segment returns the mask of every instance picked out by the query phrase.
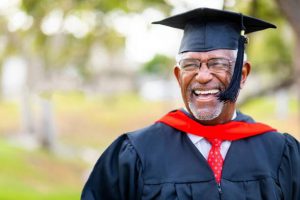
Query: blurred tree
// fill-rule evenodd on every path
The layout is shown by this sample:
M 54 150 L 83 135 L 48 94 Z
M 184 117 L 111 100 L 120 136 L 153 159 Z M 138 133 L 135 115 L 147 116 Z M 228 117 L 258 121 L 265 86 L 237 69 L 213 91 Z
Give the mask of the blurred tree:
M 163 55 L 157 54 L 153 59 L 145 63 L 141 69 L 141 71 L 142 73 L 154 75 L 159 76 L 168 77 L 168 76 L 170 73 L 172 65 L 174 65 L 174 60 L 167 56 Z
M 25 30 L 20 29 L 12 30 L 8 30 L 10 14 L 6 16 L 6 19 L 0 15 L 1 33 L 7 40 L 5 51 L 0 54 L 0 61 L 12 54 L 23 55 L 32 71 L 39 71 L 41 74 L 29 73 L 29 87 L 35 87 L 38 80 L 44 80 L 52 76 L 56 72 L 70 66 L 74 67 L 80 76 L 84 79 L 89 79 L 93 72 L 89 60 L 90 53 L 95 46 L 100 46 L 107 50 L 109 55 L 114 54 L 124 47 L 125 42 L 125 38 L 116 31 L 110 23 L 106 21 L 105 17 L 114 11 L 121 10 L 128 13 L 133 12 L 140 12 L 146 8 L 153 6 L 158 9 L 164 12 L 170 11 L 170 7 L 161 0 L 129 0 L 125 1 L 111 0 L 95 1 L 97 0 L 73 0 L 55 1 L 45 0 L 41 1 L 33 0 L 24 0 L 18 9 L 33 21 L 29 28 Z
M 124 49 L 125 41 L 125 37 L 116 31 L 111 23 L 107 18 L 112 13 L 121 10 L 126 13 L 139 12 L 149 7 L 154 7 L 164 12 L 170 11 L 170 7 L 161 0 L 129 0 L 125 1 L 113 0 L 65 0 L 55 1 L 45 0 L 41 1 L 35 0 L 20 0 L 18 5 L 7 9 L 0 13 L 0 67 L 5 60 L 11 56 L 19 56 L 25 61 L 28 68 L 26 90 L 30 92 L 38 90 L 41 94 L 44 91 L 51 92 L 52 87 L 51 83 L 60 83 L 56 80 L 63 77 L 64 73 L 76 72 L 82 81 L 89 81 L 93 75 L 97 74 L 91 62 L 91 54 L 99 49 L 104 49 L 110 61 L 118 58 L 119 52 Z M 22 108 L 28 113 L 24 116 L 31 116 L 30 102 L 27 98 L 23 105 L 27 108 Z M 113 62 L 107 63 L 96 63 L 100 66 L 107 65 L 109 70 Z M 25 132 L 33 132 L 37 130 L 26 130 Z M 29 98 L 28 94 L 24 94 L 24 97 Z M 98 58 L 102 56 L 100 51 Z M 71 80 L 68 84 L 73 84 Z M 47 119 L 51 122 L 52 119 Z
M 277 30 L 266 30 L 259 34 L 259 36 L 252 46 L 250 46 L 249 55 L 255 57 L 254 64 L 258 66 L 258 69 L 261 69 L 278 77 L 279 80 L 283 80 L 290 79 L 293 72 L 292 61 L 292 51 L 291 46 L 294 40 L 289 36 L 292 34 L 290 29 L 288 29 L 286 22 L 277 7 L 275 3 L 271 0 L 252 0 L 252 3 L 250 7 L 250 15 L 255 16 L 268 20 L 277 25 Z
M 293 72 L 294 73 L 292 50 L 294 40 L 292 36 L 292 31 L 276 4 L 274 0 L 251 0 L 249 1 L 236 1 L 235 5 L 231 4 L 231 6 L 235 6 L 228 9 L 233 9 L 237 11 L 241 11 L 250 15 L 267 20 L 277 25 L 277 29 L 272 31 L 272 29 L 263 31 L 258 34 L 254 33 L 249 35 L 250 39 L 250 42 L 247 46 L 247 53 L 252 65 L 252 70 L 254 73 L 264 77 L 264 79 L 267 84 L 261 84 L 261 88 L 258 88 L 241 101 L 241 105 L 254 97 L 263 95 L 273 93 L 283 88 L 289 88 L 294 82 Z M 226 0 L 225 5 L 230 5 L 230 0 Z
M 293 29 L 296 35 L 295 40 L 293 59 L 294 72 L 293 75 L 297 82 L 298 94 L 299 103 L 300 101 L 300 89 L 299 91 L 300 85 L 300 14 L 299 10 L 300 6 L 300 0 L 275 0 L 280 10 L 284 15 L 289 22 Z M 299 106 L 299 121 L 300 119 L 300 104 Z

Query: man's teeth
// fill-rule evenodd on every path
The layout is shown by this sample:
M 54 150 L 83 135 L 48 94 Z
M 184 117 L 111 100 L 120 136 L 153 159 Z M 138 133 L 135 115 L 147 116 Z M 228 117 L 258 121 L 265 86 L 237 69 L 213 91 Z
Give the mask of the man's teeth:
M 211 90 L 194 90 L 194 93 L 197 95 L 202 95 L 215 94 L 219 92 L 219 90 L 215 89 Z

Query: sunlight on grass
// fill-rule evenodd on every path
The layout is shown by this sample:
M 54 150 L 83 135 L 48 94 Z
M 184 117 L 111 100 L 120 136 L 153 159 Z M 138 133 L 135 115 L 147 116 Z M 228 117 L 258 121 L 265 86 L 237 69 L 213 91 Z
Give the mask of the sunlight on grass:
M 271 98 L 273 97 L 262 97 L 264 98 L 259 98 L 251 100 L 248 104 L 244 105 L 240 110 L 245 113 L 246 113 L 252 117 L 257 121 L 265 123 L 277 129 L 278 131 L 283 132 L 287 132 L 293 135 L 299 139 L 300 139 L 300 128 L 299 115 L 297 112 L 298 107 L 298 103 L 296 99 L 290 99 L 288 107 L 288 111 L 286 111 L 285 116 L 280 115 L 276 108 L 276 102 Z
M 84 169 L 83 164 L 74 160 L 58 158 L 45 152 L 39 151 L 28 151 L 7 143 L 3 140 L 0 140 L 0 178 L 0 199 L 11 200 L 17 200 L 21 199 L 24 200 L 28 199 L 33 200 L 48 199 L 54 200 L 65 199 L 63 200 L 72 199 L 78 199 L 80 195 L 81 187 L 79 183 L 83 183 L 82 176 Z
M 21 120 L 20 113 L 20 109 L 17 102 L 13 102 L 1 101 L 0 104 L 0 137 L 2 134 L 6 134 L 18 131 L 19 128 L 20 130 L 20 118 Z
M 72 142 L 77 145 L 85 145 L 101 148 L 109 143 L 119 135 L 127 131 L 131 131 L 151 124 L 165 113 L 177 107 L 173 102 L 152 102 L 146 101 L 134 94 L 125 94 L 117 96 L 105 97 L 98 96 L 94 97 L 88 97 L 78 93 L 73 93 L 69 95 L 55 94 L 53 98 L 58 126 L 61 133 L 59 137 L 66 143 Z

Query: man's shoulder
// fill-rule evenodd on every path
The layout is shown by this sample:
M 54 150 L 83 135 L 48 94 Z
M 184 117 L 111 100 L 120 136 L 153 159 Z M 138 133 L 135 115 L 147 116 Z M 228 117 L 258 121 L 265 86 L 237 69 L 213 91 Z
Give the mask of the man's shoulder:
M 263 147 L 264 149 L 269 150 L 266 152 L 271 152 L 274 154 L 278 153 L 278 155 L 282 154 L 289 146 L 293 146 L 298 145 L 299 147 L 299 141 L 293 136 L 291 134 L 277 131 L 270 131 L 272 132 L 268 132 L 252 137 L 244 139 L 251 144 L 253 148 L 259 149 L 259 147 Z
M 265 142 L 270 142 L 274 144 L 274 145 L 277 144 L 283 145 L 282 144 L 286 143 L 287 139 L 291 137 L 294 138 L 290 134 L 279 131 L 276 130 L 276 128 L 277 127 L 273 127 L 275 130 L 275 131 L 266 132 L 266 133 L 253 137 L 248 138 L 251 140 L 261 140 Z M 249 123 L 256 123 L 257 121 L 255 120 L 250 116 L 239 111 L 237 113 L 237 119 L 236 117 L 235 121 L 243 121 Z M 261 122 L 259 122 L 263 124 L 265 123 Z M 269 126 L 271 125 L 265 124 Z
M 263 134 L 253 137 L 254 140 L 259 140 L 265 143 L 268 143 L 273 146 L 280 145 L 284 145 L 286 141 L 285 142 L 286 138 L 285 140 L 285 134 L 277 131 L 270 131 L 272 132 L 267 132 Z
M 181 132 L 169 126 L 159 122 L 146 127 L 132 132 L 126 133 L 126 135 L 130 143 L 133 145 L 137 152 L 139 152 L 141 156 L 142 155 L 152 154 L 154 151 L 163 152 L 166 146 L 171 146 L 177 144 L 184 134 Z
M 148 141 L 160 139 L 164 137 L 169 137 L 169 135 L 174 133 L 176 130 L 173 128 L 169 126 L 159 122 L 160 123 L 155 123 L 146 127 L 130 132 L 126 133 L 126 134 L 130 140 L 135 141 Z

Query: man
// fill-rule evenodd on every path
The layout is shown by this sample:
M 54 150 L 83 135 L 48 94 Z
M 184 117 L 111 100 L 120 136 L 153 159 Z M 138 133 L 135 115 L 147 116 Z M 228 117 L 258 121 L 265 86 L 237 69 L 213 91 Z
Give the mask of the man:
M 173 16 L 155 23 L 185 30 L 174 72 L 180 86 L 183 99 L 186 109 L 172 111 L 152 125 L 143 129 L 120 136 L 103 154 L 98 161 L 85 186 L 82 195 L 82 200 L 133 200 L 137 199 L 186 200 L 192 199 L 211 200 L 240 200 L 244 199 L 255 200 L 263 199 L 268 200 L 282 199 L 287 200 L 300 200 L 300 145 L 291 135 L 279 133 L 274 129 L 266 125 L 254 122 L 250 117 L 236 111 L 236 99 L 240 89 L 244 85 L 251 68 L 250 64 L 244 60 L 244 46 L 247 41 L 243 34 L 276 27 L 267 22 L 237 13 L 205 8 L 201 8 Z

